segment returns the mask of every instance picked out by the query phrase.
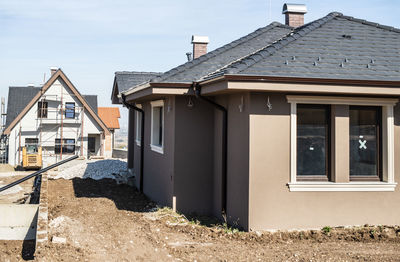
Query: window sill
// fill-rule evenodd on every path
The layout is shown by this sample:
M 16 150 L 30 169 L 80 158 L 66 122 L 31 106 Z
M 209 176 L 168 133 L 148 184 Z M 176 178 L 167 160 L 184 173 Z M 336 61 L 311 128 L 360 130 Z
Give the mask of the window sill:
M 319 192 L 328 191 L 344 191 L 359 192 L 363 191 L 366 192 L 371 191 L 369 192 L 378 191 L 394 191 L 397 183 L 378 182 L 352 182 L 346 183 L 324 182 L 298 182 L 294 183 L 288 183 L 289 190 L 292 192 L 319 191 Z
M 163 147 L 158 146 L 150 144 L 151 150 L 158 153 L 162 154 L 164 153 L 163 151 Z

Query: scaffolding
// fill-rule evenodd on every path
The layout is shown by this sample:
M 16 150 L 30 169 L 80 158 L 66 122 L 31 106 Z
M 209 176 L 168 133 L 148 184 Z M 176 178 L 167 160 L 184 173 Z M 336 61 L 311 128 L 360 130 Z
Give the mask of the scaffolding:
M 76 154 L 78 151 L 82 157 L 83 155 L 84 117 L 85 111 L 84 107 L 75 106 L 66 108 L 66 103 L 64 103 L 64 93 L 62 88 L 60 95 L 42 95 L 39 101 L 39 105 L 35 113 L 37 117 L 39 133 L 38 146 L 42 146 L 42 156 L 52 156 L 56 158 L 56 161 L 62 160 L 63 154 L 67 154 L 71 153 Z M 49 134 L 55 131 L 55 135 L 44 137 L 44 132 Z M 65 137 L 64 133 L 75 133 L 74 137 L 69 136 Z M 49 102 L 54 105 L 57 107 L 50 107 Z M 67 113 L 72 114 L 72 116 L 67 117 Z M 73 147 L 73 152 L 71 152 L 71 147 Z M 76 95 L 68 94 L 70 96 L 74 96 Z M 70 140 L 74 140 L 73 144 Z M 53 149 L 55 150 L 49 150 L 49 148 Z
M 23 132 L 34 132 L 30 138 L 36 138 L 37 146 L 42 147 L 42 156 L 44 160 L 47 157 L 53 157 L 57 161 L 63 160 L 63 155 L 72 154 L 83 156 L 86 148 L 84 145 L 84 129 L 85 109 L 83 105 L 79 106 L 79 99 L 75 99 L 77 95 L 70 93 L 60 86 L 60 91 L 56 90 L 51 93 L 41 91 L 41 95 L 35 106 L 34 112 L 35 116 L 35 129 L 29 128 L 23 128 L 23 126 L 32 126 L 31 123 L 26 125 L 21 121 L 17 130 L 15 141 L 17 143 L 15 155 L 19 165 L 22 160 L 22 147 L 23 143 L 22 138 L 27 138 Z M 0 144 L 0 163 L 9 161 L 7 156 L 2 159 L 3 155 L 8 156 L 8 145 L 9 137 L 1 135 Z M 4 126 L 3 117 L 1 123 L 2 130 Z M 100 138 L 100 149 L 102 149 L 102 142 Z M 5 154 L 1 154 L 4 150 Z
M 5 99 L 3 96 L 1 99 L 1 106 L 0 104 L 1 109 L 0 114 L 1 112 L 0 119 L 0 164 L 4 164 L 8 162 L 8 138 L 7 136 L 3 134 L 4 128 L 5 130 L 6 118 L 5 103 Z

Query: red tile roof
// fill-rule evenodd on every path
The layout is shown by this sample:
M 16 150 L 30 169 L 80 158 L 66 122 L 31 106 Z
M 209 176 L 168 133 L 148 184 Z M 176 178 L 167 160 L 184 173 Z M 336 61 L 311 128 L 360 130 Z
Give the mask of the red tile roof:
M 109 129 L 119 129 L 120 127 L 118 118 L 120 118 L 120 112 L 118 107 L 98 107 L 98 114 L 101 119 L 106 125 Z

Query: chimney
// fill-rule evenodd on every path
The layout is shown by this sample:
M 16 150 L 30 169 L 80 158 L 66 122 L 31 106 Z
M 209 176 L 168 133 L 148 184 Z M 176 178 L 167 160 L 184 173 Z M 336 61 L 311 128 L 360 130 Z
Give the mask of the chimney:
M 52 67 L 50 69 L 51 73 L 51 77 L 58 69 L 57 67 Z
M 209 43 L 209 39 L 208 36 L 197 36 L 193 35 L 192 37 L 193 51 L 193 59 L 195 59 L 207 53 L 207 44 Z
M 306 5 L 302 4 L 291 4 L 285 3 L 283 6 L 282 14 L 285 14 L 285 24 L 292 27 L 298 27 L 304 25 L 304 14 L 307 13 L 307 9 Z

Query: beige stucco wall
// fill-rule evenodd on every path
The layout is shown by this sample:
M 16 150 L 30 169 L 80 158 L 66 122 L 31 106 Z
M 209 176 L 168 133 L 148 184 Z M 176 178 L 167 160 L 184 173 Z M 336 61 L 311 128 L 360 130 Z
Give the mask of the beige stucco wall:
M 400 212 L 399 208 L 400 198 L 399 186 L 396 187 L 395 192 L 289 192 L 287 185 L 290 178 L 290 105 L 286 102 L 285 94 L 267 93 L 251 93 L 250 102 L 249 128 L 250 132 L 249 201 L 249 230 L 286 229 L 296 229 L 319 228 L 325 226 L 338 226 L 372 224 L 383 224 L 387 225 L 400 224 Z M 400 181 L 400 168 L 398 159 L 400 155 L 400 129 L 399 125 L 400 117 L 400 109 L 398 104 L 395 108 L 395 130 L 394 134 L 395 148 L 395 182 Z M 266 100 L 269 95 L 273 108 L 271 112 L 266 109 Z

